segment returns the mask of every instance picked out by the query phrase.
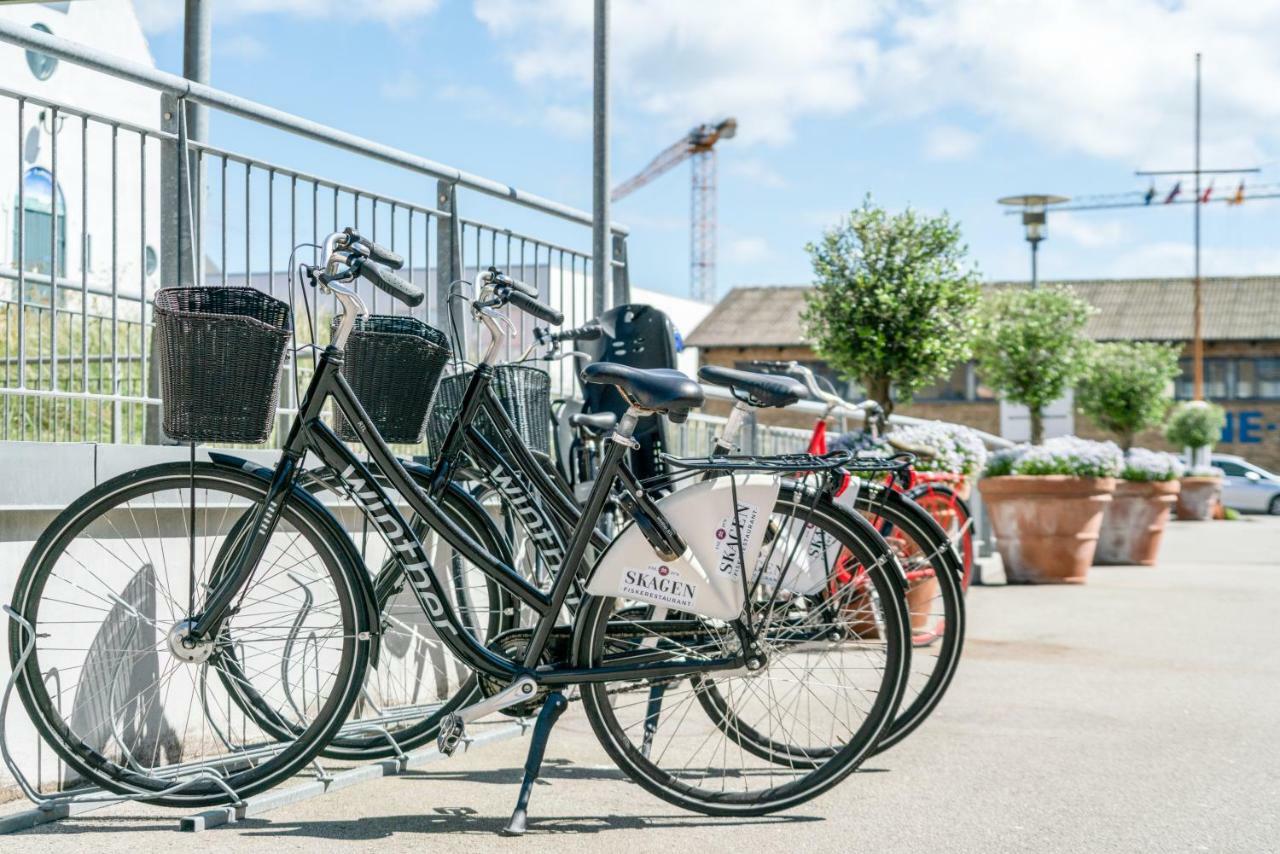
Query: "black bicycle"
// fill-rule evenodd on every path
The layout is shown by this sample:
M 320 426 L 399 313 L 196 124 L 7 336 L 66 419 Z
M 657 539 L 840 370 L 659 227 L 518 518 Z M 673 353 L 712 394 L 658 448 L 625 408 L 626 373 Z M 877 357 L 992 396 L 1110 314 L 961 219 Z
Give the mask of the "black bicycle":
M 401 562 L 408 588 L 449 653 L 478 674 L 486 699 L 458 710 L 448 733 L 485 713 L 519 707 L 541 709 L 511 832 L 518 832 L 550 729 L 565 704 L 564 688 L 580 684 L 586 713 L 602 743 L 624 772 L 655 794 L 683 807 L 713 814 L 759 814 L 799 804 L 838 783 L 872 750 L 899 702 L 911 648 L 900 580 L 884 542 L 830 500 L 830 487 L 848 456 L 781 459 L 715 458 L 689 464 L 700 476 L 720 479 L 810 472 L 807 483 L 779 483 L 768 518 L 786 530 L 818 529 L 868 568 L 866 585 L 847 594 L 861 597 L 875 637 L 854 637 L 839 593 L 819 607 L 796 606 L 779 595 L 798 538 L 783 535 L 756 555 L 734 549 L 742 599 L 735 618 L 715 618 L 675 609 L 656 619 L 653 607 L 624 594 L 583 597 L 570 626 L 559 622 L 571 590 L 593 569 L 584 562 L 601 509 L 617 485 L 631 498 L 632 526 L 654 544 L 661 568 L 682 556 L 677 529 L 635 484 L 623 462 L 637 418 L 650 412 L 680 419 L 703 398 L 697 384 L 677 374 L 593 365 L 584 379 L 616 386 L 632 405 L 610 436 L 598 479 L 572 527 L 559 572 L 546 592 L 469 534 L 414 481 L 378 433 L 341 373 L 344 345 L 364 305 L 348 283 L 360 275 L 410 306 L 423 297 L 337 233 L 325 242 L 325 266 L 307 271 L 313 284 L 335 294 L 344 311 L 332 342 L 323 352 L 274 470 L 216 453 L 209 463 L 152 467 L 106 482 L 60 515 L 41 538 L 23 570 L 15 596 L 10 647 L 22 698 L 42 735 L 81 776 L 115 791 L 150 795 L 167 803 L 212 803 L 260 791 L 299 769 L 344 725 L 380 643 L 379 602 L 346 527 L 299 483 L 305 455 L 314 453 Z M 486 644 L 453 604 L 451 590 L 387 486 L 423 521 L 537 620 L 514 645 L 503 631 Z M 514 426 L 489 396 L 493 349 L 469 380 L 463 416 L 485 406 L 507 458 L 532 461 Z M 494 333 L 493 311 L 508 305 L 551 323 L 559 314 L 499 279 L 482 289 L 472 308 Z M 95 675 L 75 686 L 100 704 L 81 715 L 60 710 L 39 676 L 52 665 Z M 362 438 L 377 475 L 321 419 L 330 399 Z M 747 730 L 797 756 L 789 766 L 740 749 Z M 645 736 L 653 686 L 666 684 L 663 712 L 670 725 Z M 720 721 L 688 713 L 693 706 L 721 708 Z M 447 464 L 434 473 L 441 490 L 450 478 Z M 739 528 L 741 509 L 729 504 L 732 525 Z M 210 696 L 211 685 L 237 696 Z

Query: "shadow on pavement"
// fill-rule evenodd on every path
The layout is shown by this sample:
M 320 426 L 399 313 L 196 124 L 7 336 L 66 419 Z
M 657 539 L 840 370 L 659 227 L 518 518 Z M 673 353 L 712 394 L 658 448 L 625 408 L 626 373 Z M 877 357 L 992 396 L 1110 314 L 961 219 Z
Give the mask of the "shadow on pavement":
M 362 818 L 351 821 L 315 821 L 295 822 L 263 820 L 248 820 L 239 825 L 244 836 L 267 838 L 299 838 L 369 840 L 389 837 L 397 833 L 463 833 L 497 835 L 507 826 L 508 816 L 481 815 L 469 807 L 436 807 L 429 813 Z M 562 816 L 542 818 L 530 817 L 529 834 L 587 834 L 621 830 L 635 830 L 709 826 L 731 826 L 805 823 L 825 820 L 814 816 L 770 816 L 748 819 L 732 819 L 693 815 L 668 816 Z

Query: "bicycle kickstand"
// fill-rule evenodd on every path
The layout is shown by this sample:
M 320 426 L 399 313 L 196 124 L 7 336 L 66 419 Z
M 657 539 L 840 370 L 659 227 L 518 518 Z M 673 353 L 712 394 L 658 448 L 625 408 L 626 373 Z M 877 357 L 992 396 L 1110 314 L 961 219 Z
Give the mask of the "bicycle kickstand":
M 556 691 L 546 697 L 534 726 L 529 750 L 524 768 L 524 774 L 515 809 L 507 826 L 501 833 L 505 836 L 520 836 L 527 830 L 527 809 L 533 786 L 539 775 L 551 729 L 567 707 L 568 703 L 563 693 Z

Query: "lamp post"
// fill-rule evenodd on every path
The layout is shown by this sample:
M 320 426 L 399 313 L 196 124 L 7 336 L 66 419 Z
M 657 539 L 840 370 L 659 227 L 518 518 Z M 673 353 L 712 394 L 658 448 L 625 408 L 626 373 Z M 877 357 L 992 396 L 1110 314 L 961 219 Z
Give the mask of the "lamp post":
M 1046 194 L 1025 194 L 1016 196 L 1009 196 L 998 199 L 998 203 L 1022 208 L 1022 222 L 1025 228 L 1026 238 L 1031 248 L 1031 286 L 1033 290 L 1038 286 L 1037 257 L 1039 243 L 1047 238 L 1047 206 L 1069 202 L 1069 197 Z

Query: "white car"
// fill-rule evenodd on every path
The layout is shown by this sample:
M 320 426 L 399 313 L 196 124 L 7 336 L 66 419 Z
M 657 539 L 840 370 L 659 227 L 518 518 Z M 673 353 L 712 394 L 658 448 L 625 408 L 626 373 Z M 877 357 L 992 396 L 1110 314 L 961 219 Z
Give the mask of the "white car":
M 1225 476 L 1223 486 L 1222 499 L 1225 506 L 1241 511 L 1262 512 L 1280 516 L 1280 476 L 1264 469 L 1238 456 L 1213 454 L 1210 464 L 1222 470 Z

